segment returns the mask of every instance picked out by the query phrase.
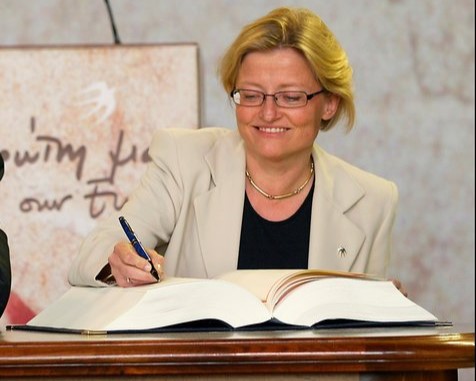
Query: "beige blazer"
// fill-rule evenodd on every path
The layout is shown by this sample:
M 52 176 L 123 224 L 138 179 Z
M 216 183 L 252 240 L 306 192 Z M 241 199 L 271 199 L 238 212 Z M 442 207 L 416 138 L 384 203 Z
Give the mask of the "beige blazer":
M 149 149 L 151 161 L 140 183 L 120 213 L 116 213 L 99 225 L 85 240 L 71 267 L 69 278 L 70 284 L 104 286 L 94 278 L 105 265 L 115 243 L 126 238 L 117 219 L 123 213 L 146 247 L 156 247 L 165 257 L 165 270 L 168 275 L 198 277 L 210 277 L 236 269 L 238 256 L 245 190 L 245 154 L 243 142 L 236 130 L 221 128 L 204 128 L 199 130 L 177 129 L 161 129 L 156 132 Z M 391 250 L 391 236 L 398 198 L 397 186 L 391 182 L 359 169 L 327 153 L 315 143 L 312 153 L 316 169 L 316 186 L 313 198 L 308 268 L 315 268 L 361 272 L 385 276 Z

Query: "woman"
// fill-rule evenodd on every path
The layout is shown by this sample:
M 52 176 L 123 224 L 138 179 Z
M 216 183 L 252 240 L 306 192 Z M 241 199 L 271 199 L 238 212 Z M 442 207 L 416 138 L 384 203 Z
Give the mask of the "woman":
M 110 217 L 87 237 L 70 271 L 69 279 L 72 284 L 101 286 L 111 281 L 125 287 L 154 282 L 148 262 L 137 255 L 125 238 L 117 219 L 118 215 L 124 215 L 137 233 L 148 250 L 155 267 L 171 276 L 211 277 L 238 268 L 315 268 L 361 272 L 385 277 L 391 249 L 391 236 L 398 196 L 395 184 L 359 169 L 327 153 L 314 142 L 319 132 L 331 129 L 342 118 L 352 127 L 355 114 L 352 89 L 352 72 L 345 53 L 331 32 L 318 16 L 305 9 L 278 8 L 244 28 L 224 56 L 220 69 L 222 83 L 235 105 L 237 130 L 222 128 L 206 128 L 198 130 L 166 129 L 157 131 L 148 151 L 152 160 L 139 186 L 119 214 Z

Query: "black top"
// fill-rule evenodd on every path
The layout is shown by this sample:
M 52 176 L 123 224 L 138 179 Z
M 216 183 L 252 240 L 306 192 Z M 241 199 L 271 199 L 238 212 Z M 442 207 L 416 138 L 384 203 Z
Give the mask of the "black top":
M 301 206 L 296 213 L 286 220 L 274 222 L 265 219 L 258 215 L 251 205 L 247 196 L 245 195 L 244 209 L 242 223 L 238 264 L 238 269 L 304 269 L 308 268 L 310 229 L 311 214 L 314 189 L 314 182 L 311 190 Z

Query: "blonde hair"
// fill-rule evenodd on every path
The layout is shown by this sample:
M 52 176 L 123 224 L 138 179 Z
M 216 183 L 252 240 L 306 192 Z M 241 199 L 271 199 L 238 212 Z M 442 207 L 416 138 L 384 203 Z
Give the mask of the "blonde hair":
M 314 73 L 315 77 L 327 91 L 340 97 L 339 105 L 335 114 L 331 120 L 322 121 L 321 130 L 326 131 L 332 128 L 345 115 L 348 130 L 352 129 L 355 119 L 355 109 L 352 82 L 352 69 L 348 61 L 347 55 L 331 31 L 319 16 L 307 9 L 282 7 L 274 10 L 244 27 L 225 53 L 220 63 L 219 73 L 223 87 L 229 95 L 234 88 L 241 64 L 246 54 L 255 51 L 264 51 L 282 47 L 291 47 L 300 52 L 305 57 Z

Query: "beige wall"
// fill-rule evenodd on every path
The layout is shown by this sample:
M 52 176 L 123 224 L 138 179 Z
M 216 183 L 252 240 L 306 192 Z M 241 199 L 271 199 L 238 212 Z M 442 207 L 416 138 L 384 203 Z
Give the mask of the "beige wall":
M 220 125 L 234 128 L 233 113 L 215 75 L 217 59 L 242 25 L 276 6 L 285 4 L 308 7 L 319 13 L 336 34 L 347 51 L 354 68 L 358 114 L 356 129 L 346 136 L 340 128 L 317 137 L 327 149 L 362 167 L 395 181 L 399 186 L 401 198 L 395 233 L 395 255 L 392 262 L 390 274 L 403 280 L 412 298 L 443 319 L 474 323 L 474 250 L 474 179 L 474 18 L 475 6 L 472 0 L 332 0 L 285 1 L 261 0 L 110 0 L 122 43 L 195 42 L 199 43 L 201 66 L 201 116 L 203 125 Z M 68 44 L 113 43 L 112 35 L 104 2 L 97 0 L 0 0 L 0 45 L 35 44 Z

